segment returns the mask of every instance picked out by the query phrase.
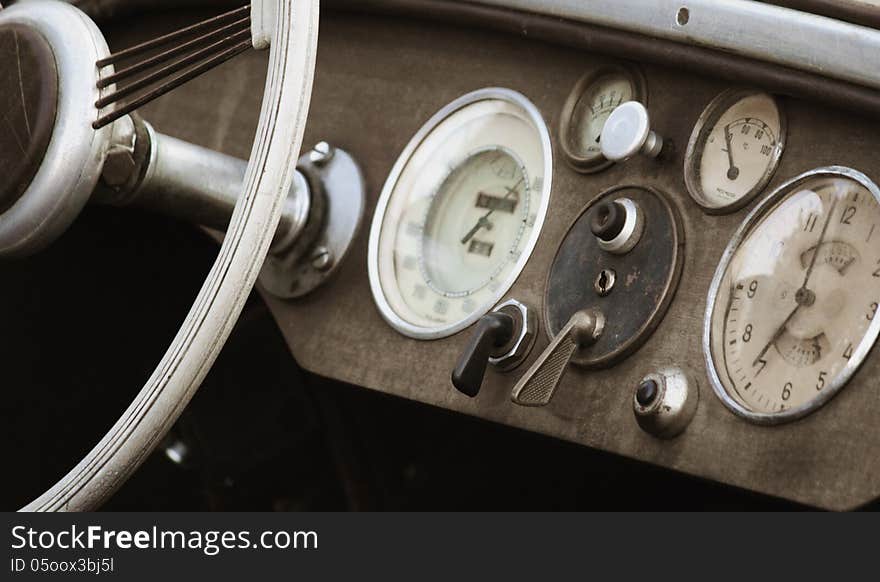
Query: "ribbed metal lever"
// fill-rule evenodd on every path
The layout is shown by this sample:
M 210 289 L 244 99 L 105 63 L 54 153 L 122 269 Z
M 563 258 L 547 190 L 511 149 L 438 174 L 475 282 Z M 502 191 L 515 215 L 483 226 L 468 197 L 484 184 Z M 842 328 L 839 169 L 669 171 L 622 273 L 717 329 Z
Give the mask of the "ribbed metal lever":
M 539 357 L 512 389 L 512 402 L 525 406 L 545 406 L 550 402 L 569 363 L 576 350 L 594 343 L 600 336 L 604 328 L 605 320 L 604 315 L 596 310 L 589 309 L 576 312 L 548 347 Z

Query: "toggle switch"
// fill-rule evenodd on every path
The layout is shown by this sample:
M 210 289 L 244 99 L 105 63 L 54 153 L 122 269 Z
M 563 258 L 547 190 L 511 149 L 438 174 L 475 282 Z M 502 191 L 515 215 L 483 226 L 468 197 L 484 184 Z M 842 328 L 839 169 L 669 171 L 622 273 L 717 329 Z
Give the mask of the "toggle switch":
M 535 335 L 535 317 L 527 306 L 515 300 L 508 300 L 478 320 L 473 333 L 460 357 L 452 374 L 452 382 L 456 389 L 467 396 L 475 397 L 479 392 L 489 363 L 499 371 L 508 371 L 517 367 L 529 354 L 534 343 Z

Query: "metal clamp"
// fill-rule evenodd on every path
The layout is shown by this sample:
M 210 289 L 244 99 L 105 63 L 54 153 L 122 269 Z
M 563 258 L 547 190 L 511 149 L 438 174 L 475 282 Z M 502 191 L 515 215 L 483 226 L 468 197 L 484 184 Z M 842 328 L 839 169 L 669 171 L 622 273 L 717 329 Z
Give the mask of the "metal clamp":
M 362 223 L 366 204 L 366 188 L 364 178 L 358 165 L 350 154 L 325 142 L 321 142 L 299 159 L 298 168 L 308 180 L 313 195 L 312 202 L 313 208 L 301 238 L 291 247 L 273 248 L 266 259 L 259 280 L 264 289 L 275 296 L 286 299 L 301 297 L 313 291 L 336 272 L 349 251 Z M 319 213 L 316 208 L 319 204 L 323 207 Z

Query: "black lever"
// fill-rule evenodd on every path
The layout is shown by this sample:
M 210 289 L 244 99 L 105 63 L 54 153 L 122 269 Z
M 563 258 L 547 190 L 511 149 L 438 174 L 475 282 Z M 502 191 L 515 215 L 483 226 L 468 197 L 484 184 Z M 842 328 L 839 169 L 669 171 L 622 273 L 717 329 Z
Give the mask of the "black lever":
M 452 374 L 452 382 L 456 389 L 470 397 L 475 397 L 479 392 L 488 363 L 490 357 L 494 351 L 506 345 L 512 340 L 516 325 L 513 316 L 500 312 L 491 312 L 482 317 L 479 321 Z

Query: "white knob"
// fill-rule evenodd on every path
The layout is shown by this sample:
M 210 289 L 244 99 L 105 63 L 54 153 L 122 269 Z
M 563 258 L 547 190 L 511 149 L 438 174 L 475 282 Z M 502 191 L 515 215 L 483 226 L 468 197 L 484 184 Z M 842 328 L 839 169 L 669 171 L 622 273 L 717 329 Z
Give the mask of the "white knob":
M 628 101 L 618 106 L 607 119 L 601 134 L 600 143 L 602 153 L 609 161 L 624 161 L 639 153 L 654 157 L 660 154 L 664 140 L 650 129 L 649 115 L 643 104 L 637 101 Z

